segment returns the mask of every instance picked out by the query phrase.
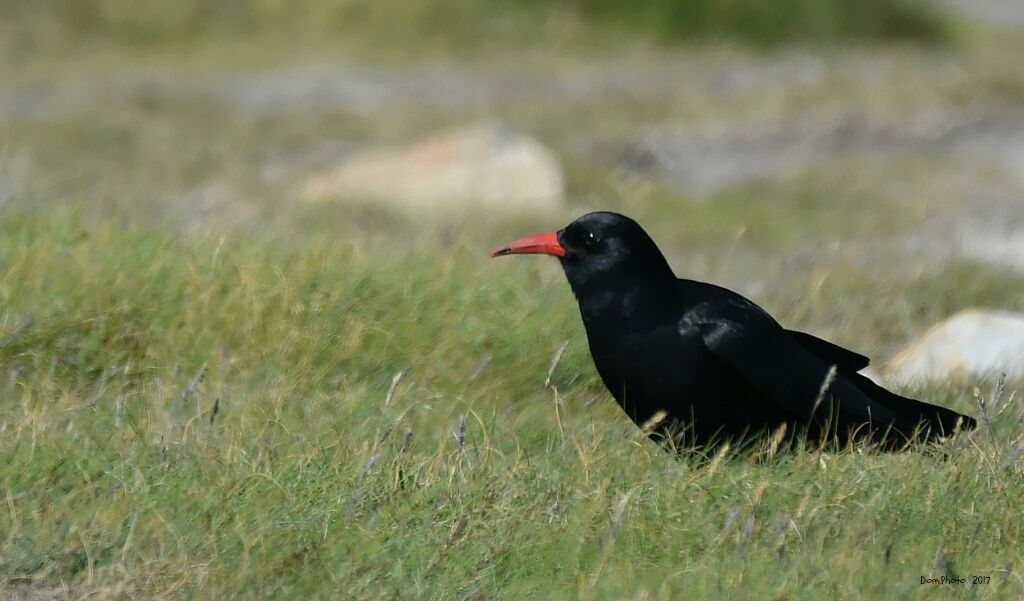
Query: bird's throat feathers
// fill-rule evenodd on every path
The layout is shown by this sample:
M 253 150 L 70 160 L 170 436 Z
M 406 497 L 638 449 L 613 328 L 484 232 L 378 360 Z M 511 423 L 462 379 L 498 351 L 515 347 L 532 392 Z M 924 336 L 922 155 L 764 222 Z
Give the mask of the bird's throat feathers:
M 655 256 L 645 257 L 644 261 L 634 261 L 619 254 L 613 262 L 596 257 L 584 262 L 575 263 L 570 259 L 561 262 L 571 288 L 579 303 L 584 321 L 630 319 L 641 313 L 652 315 L 670 299 L 664 298 L 674 291 L 675 275 L 661 253 L 654 249 Z
M 639 320 L 648 320 L 660 315 L 662 307 L 671 306 L 673 286 L 664 284 L 644 278 L 637 278 L 627 283 L 621 282 L 616 286 L 603 286 L 593 283 L 571 286 L 579 304 L 582 317 L 586 325 L 595 325 L 599 323 L 609 326 L 616 322 L 622 325 Z

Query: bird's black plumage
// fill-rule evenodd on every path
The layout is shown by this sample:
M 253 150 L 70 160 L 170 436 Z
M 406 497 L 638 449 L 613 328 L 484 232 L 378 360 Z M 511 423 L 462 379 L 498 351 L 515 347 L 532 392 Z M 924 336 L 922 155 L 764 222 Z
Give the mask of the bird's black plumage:
M 493 255 L 539 253 L 557 255 L 578 302 L 594 363 L 605 385 L 635 424 L 642 425 L 662 414 L 666 418 L 652 431 L 652 437 L 701 446 L 723 440 L 748 440 L 785 424 L 787 433 L 804 435 L 809 441 L 843 445 L 853 439 L 882 443 L 887 448 L 898 448 L 913 440 L 930 440 L 975 426 L 975 420 L 952 411 L 891 393 L 858 372 L 868 366 L 868 358 L 812 335 L 785 329 L 757 304 L 734 292 L 712 284 L 677 278 L 654 241 L 635 221 L 616 213 L 598 212 L 584 215 L 558 232 L 526 238 L 496 251 Z

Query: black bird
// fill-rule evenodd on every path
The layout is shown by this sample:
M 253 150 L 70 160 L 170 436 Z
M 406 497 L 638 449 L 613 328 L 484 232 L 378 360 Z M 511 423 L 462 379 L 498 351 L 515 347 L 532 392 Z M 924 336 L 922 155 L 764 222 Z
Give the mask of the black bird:
M 857 372 L 868 366 L 869 358 L 807 333 L 785 329 L 760 306 L 739 294 L 713 284 L 677 278 L 659 248 L 641 226 L 626 216 L 609 212 L 593 212 L 580 217 L 561 230 L 520 239 L 493 251 L 492 257 L 514 254 L 546 254 L 558 257 L 579 305 L 595 366 L 609 391 L 636 425 L 648 428 L 652 439 L 674 445 L 699 448 L 727 441 L 748 442 L 769 431 L 793 441 L 798 434 L 811 443 L 845 446 L 849 442 L 877 443 L 880 448 L 895 450 L 913 441 L 929 441 L 975 425 L 975 420 L 954 411 L 897 395 Z

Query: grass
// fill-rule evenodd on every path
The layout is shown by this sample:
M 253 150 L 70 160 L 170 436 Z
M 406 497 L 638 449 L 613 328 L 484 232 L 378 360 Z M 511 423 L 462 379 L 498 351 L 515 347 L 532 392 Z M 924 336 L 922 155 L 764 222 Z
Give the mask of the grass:
M 721 598 L 766 595 L 773 598 L 1014 598 L 1024 592 L 1018 500 L 1023 493 L 1019 398 L 988 393 L 993 429 L 950 443 L 948 458 L 922 452 L 899 455 L 792 453 L 761 462 L 734 455 L 708 464 L 667 455 L 638 436 L 600 386 L 591 368 L 573 303 L 556 267 L 544 261 L 487 262 L 476 234 L 466 231 L 445 249 L 424 245 L 407 252 L 388 252 L 379 237 L 313 235 L 297 247 L 283 231 L 262 235 L 180 237 L 144 226 L 116 227 L 83 220 L 77 210 L 59 209 L 47 214 L 9 210 L 0 226 L 0 355 L 6 401 L 0 408 L 0 534 L 0 590 L 4 595 L 95 594 L 104 597 L 301 598 L 338 593 L 357 598 Z M 898 322 L 913 330 L 928 321 L 940 287 L 955 273 L 960 286 L 990 300 L 1020 289 L 983 270 L 965 269 L 901 284 L 880 304 L 863 271 L 836 277 L 820 304 L 852 313 L 851 323 Z M 967 386 L 923 390 L 934 401 L 978 414 Z M 966 585 L 921 585 L 920 576 L 965 576 Z M 769 289 L 765 304 L 786 314 L 782 290 Z M 544 386 L 553 355 L 566 339 L 570 344 Z M 812 325 L 814 313 L 788 315 L 790 325 Z M 971 576 L 992 577 L 972 586 Z
M 288 3 L 271 0 L 247 0 L 213 3 L 190 0 L 41 0 L 37 2 L 8 2 L 0 8 L 6 20 L 7 53 L 17 59 L 48 50 L 72 57 L 84 47 L 144 51 L 158 49 L 182 52 L 192 47 L 255 38 L 280 50 L 314 41 L 368 56 L 419 56 L 425 54 L 474 56 L 500 49 L 541 47 L 580 48 L 595 52 L 608 46 L 623 47 L 714 40 L 773 46 L 802 42 L 827 42 L 837 40 L 942 42 L 949 39 L 950 25 L 925 3 L 918 0 L 781 0 L 768 4 L 754 0 L 655 0 L 640 7 L 621 0 L 576 0 L 557 3 L 453 0 L 406 0 L 384 4 L 356 1 L 300 0 Z
M 750 295 L 784 321 L 884 360 L 930 325 L 970 306 L 1024 310 L 1021 277 L 966 261 L 906 254 L 899 242 L 921 230 L 941 201 L 892 192 L 949 175 L 939 161 L 880 157 L 694 196 L 654 177 L 615 182 L 616 155 L 644 129 L 681 119 L 694 124 L 777 110 L 803 123 L 814 107 L 980 105 L 1020 96 L 1013 54 L 977 58 L 983 74 L 932 88 L 894 69 L 888 77 L 910 83 L 862 90 L 855 76 L 778 93 L 778 97 L 617 93 L 539 104 L 529 95 L 465 111 L 437 105 L 397 111 L 298 105 L 262 113 L 211 96 L 209 82 L 286 62 L 308 44 L 313 63 L 410 53 L 424 59 L 489 47 L 508 56 L 539 43 L 616 53 L 635 27 L 660 45 L 659 22 L 616 24 L 619 4 L 580 2 L 544 21 L 531 5 L 458 4 L 498 16 L 479 27 L 444 20 L 427 23 L 427 3 L 402 2 L 407 20 L 368 2 L 359 28 L 301 6 L 334 11 L 327 3 L 220 3 L 209 13 L 198 3 L 74 2 L 18 3 L 17 19 L 0 19 L 0 77 L 31 104 L 39 81 L 58 90 L 56 109 L 26 118 L 7 113 L 0 126 L 0 599 L 107 598 L 627 599 L 724 598 L 849 599 L 1020 598 L 1024 593 L 1019 500 L 1024 492 L 1020 383 L 952 382 L 906 392 L 979 416 L 974 386 L 979 385 L 992 426 L 932 451 L 892 455 L 798 451 L 760 461 L 752 456 L 672 457 L 640 437 L 602 387 L 592 367 L 572 294 L 551 259 L 487 260 L 487 249 L 514 237 L 551 228 L 590 208 L 621 209 L 647 225 L 681 275 L 720 282 Z M 476 118 L 498 118 L 551 144 L 566 165 L 569 206 L 553 215 L 404 215 L 372 204 L 302 205 L 293 186 L 348 147 L 403 140 Z M 711 76 L 761 60 L 718 61 L 736 49 L 706 49 Z M 647 49 L 629 59 L 658 70 L 667 57 Z M 352 32 L 329 57 L 318 44 L 340 31 Z M 921 584 L 920 578 L 963 575 L 965 585 Z M 554 73 L 576 59 L 544 54 Z M 110 82 L 112 92 L 82 99 L 80 94 Z M 287 30 L 319 24 L 298 42 Z M 580 151 L 579 140 L 600 142 L 595 151 Z M 94 51 L 107 57 L 81 69 Z
M 875 40 L 911 39 L 936 41 L 944 35 L 942 20 L 924 3 L 899 0 L 871 0 L 864 2 L 785 0 L 769 3 L 752 1 L 690 0 L 671 2 L 649 2 L 639 5 L 621 0 L 577 0 L 569 4 L 584 18 L 610 20 L 631 25 L 669 42 L 684 39 L 731 39 L 757 44 L 774 45 L 808 40 L 831 41 L 845 38 Z

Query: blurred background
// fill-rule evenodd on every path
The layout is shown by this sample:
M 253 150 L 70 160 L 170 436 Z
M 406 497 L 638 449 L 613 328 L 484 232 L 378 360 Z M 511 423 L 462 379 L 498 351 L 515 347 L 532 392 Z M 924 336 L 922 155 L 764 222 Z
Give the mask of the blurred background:
M 320 598 L 342 590 L 354 598 L 576 599 L 745 598 L 754 589 L 814 598 L 929 598 L 923 576 L 991 574 L 991 585 L 968 585 L 976 598 L 1021 598 L 1020 519 L 1024 351 L 1024 0 L 0 0 L 0 502 L 0 599 L 127 598 Z M 550 258 L 488 259 L 488 251 L 515 238 L 557 228 L 594 208 L 625 212 L 649 229 L 680 276 L 723 284 L 756 300 L 788 327 L 811 332 L 872 357 L 871 374 L 899 391 L 976 416 L 984 430 L 951 446 L 949 456 L 797 453 L 780 461 L 672 459 L 640 438 L 594 372 L 578 310 L 556 261 Z
M 826 334 L 836 331 L 892 354 L 926 327 L 970 306 L 1016 309 L 1024 258 L 1024 4 L 1016 0 L 654 0 L 638 4 L 622 0 L 528 1 L 491 0 L 290 0 L 0 0 L 0 211 L 72 211 L 79 220 L 242 238 L 280 233 L 296 246 L 325 237 L 397 253 L 484 255 L 489 247 L 537 228 L 550 229 L 591 208 L 624 211 L 648 225 L 682 275 L 721 281 Z M 839 296 L 868 304 L 884 293 L 929 295 L 899 313 L 851 308 L 847 318 Z M 840 308 L 807 315 L 795 306 L 831 289 Z

